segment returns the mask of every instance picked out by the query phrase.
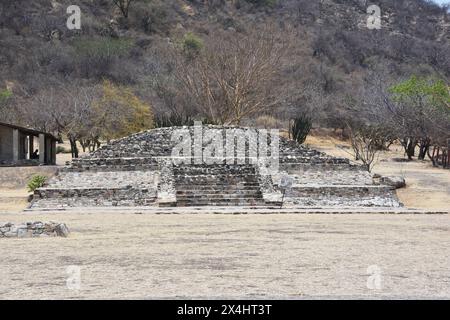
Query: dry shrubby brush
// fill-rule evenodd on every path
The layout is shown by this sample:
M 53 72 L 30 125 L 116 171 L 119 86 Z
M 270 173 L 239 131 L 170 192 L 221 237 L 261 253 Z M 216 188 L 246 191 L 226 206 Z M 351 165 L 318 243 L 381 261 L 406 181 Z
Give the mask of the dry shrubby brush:
M 375 136 L 377 149 L 387 148 L 396 138 L 402 143 L 409 158 L 415 157 L 414 149 L 419 148 L 418 158 L 423 158 L 432 145 L 444 145 L 449 134 L 448 108 L 443 95 L 448 88 L 450 72 L 450 37 L 448 9 L 423 0 L 377 0 L 370 3 L 382 7 L 382 30 L 368 30 L 365 24 L 368 2 L 359 0 L 340 1 L 336 0 L 311 1 L 307 0 L 124 0 L 78 1 L 82 13 L 80 30 L 67 30 L 66 25 L 68 0 L 3 0 L 0 4 L 0 120 L 26 125 L 52 132 L 71 142 L 73 155 L 78 156 L 77 141 L 85 150 L 94 150 L 100 142 L 146 128 L 176 124 L 188 124 L 197 119 L 210 123 L 258 125 L 268 127 L 286 124 L 292 119 L 303 117 L 310 119 L 313 126 L 339 129 L 353 136 L 364 128 L 382 128 L 383 137 Z M 429 87 L 440 89 L 441 101 L 437 102 Z M 415 90 L 422 93 L 418 100 Z

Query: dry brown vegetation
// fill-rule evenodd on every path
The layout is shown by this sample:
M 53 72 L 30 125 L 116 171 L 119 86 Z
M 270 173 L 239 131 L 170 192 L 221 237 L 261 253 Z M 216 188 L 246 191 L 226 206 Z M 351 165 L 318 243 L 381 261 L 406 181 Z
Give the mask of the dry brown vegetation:
M 73 233 L 67 238 L 0 239 L 0 278 L 0 299 L 116 299 L 195 298 L 220 299 L 235 298 L 294 299 L 326 297 L 331 298 L 450 298 L 448 282 L 450 222 L 448 215 L 224 215 L 203 214 L 199 215 L 154 215 L 150 214 L 65 212 L 40 214 L 5 214 L 0 219 L 17 223 L 27 220 L 64 221 Z M 368 267 L 375 264 L 381 271 L 382 281 L 380 290 L 367 289 Z M 67 271 L 67 266 L 79 266 L 81 273 L 81 290 L 70 290 L 65 284 L 70 275 Z
M 46 111 L 39 117 L 39 105 L 32 102 L 39 96 L 60 98 L 68 86 L 87 88 L 98 86 L 105 79 L 118 86 L 126 86 L 158 116 L 176 111 L 202 118 L 211 117 L 205 98 L 195 101 L 189 94 L 179 95 L 181 86 L 171 52 L 184 41 L 186 34 L 193 34 L 204 42 L 205 53 L 217 62 L 209 61 L 207 69 L 219 71 L 216 64 L 221 58 L 229 73 L 233 68 L 231 56 L 246 56 L 238 50 L 256 49 L 258 42 L 251 41 L 251 34 L 259 33 L 261 39 L 268 39 L 279 33 L 290 45 L 288 49 L 281 46 L 284 58 L 276 65 L 279 76 L 266 76 L 274 71 L 275 59 L 268 59 L 270 68 L 264 68 L 263 75 L 253 69 L 243 68 L 244 57 L 237 66 L 249 75 L 257 76 L 259 82 L 252 81 L 236 90 L 222 70 L 217 84 L 222 87 L 221 98 L 214 100 L 216 107 L 225 104 L 227 100 L 234 101 L 234 113 L 252 122 L 251 113 L 242 112 L 260 105 L 259 113 L 275 116 L 284 121 L 306 112 L 312 113 L 315 121 L 322 126 L 339 128 L 347 114 L 346 108 L 351 101 L 361 102 L 361 87 L 372 72 L 384 69 L 387 83 L 413 75 L 436 75 L 447 80 L 450 72 L 449 49 L 449 18 L 446 10 L 423 0 L 405 1 L 378 0 L 371 3 L 380 5 L 383 13 L 383 29 L 370 31 L 365 27 L 367 3 L 363 1 L 307 0 L 252 1 L 243 0 L 181 1 L 175 0 L 95 1 L 79 1 L 82 13 L 82 30 L 68 30 L 65 25 L 67 15 L 65 10 L 71 1 L 23 0 L 5 0 L 0 3 L 0 61 L 2 68 L 0 75 L 0 116 L 5 120 L 30 125 L 39 129 L 58 132 L 58 127 Z M 273 52 L 268 41 L 260 51 Z M 272 24 L 275 29 L 269 30 L 262 26 Z M 243 102 L 239 102 L 244 92 L 246 97 Z M 204 65 L 194 75 L 205 69 Z M 264 97 L 262 102 L 255 97 Z

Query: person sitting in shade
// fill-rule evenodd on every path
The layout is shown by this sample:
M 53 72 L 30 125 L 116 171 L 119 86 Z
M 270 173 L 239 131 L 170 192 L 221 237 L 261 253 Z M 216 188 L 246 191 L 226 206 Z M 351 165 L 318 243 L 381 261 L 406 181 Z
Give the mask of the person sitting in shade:
M 39 155 L 38 150 L 37 148 L 31 155 L 30 159 L 39 159 Z

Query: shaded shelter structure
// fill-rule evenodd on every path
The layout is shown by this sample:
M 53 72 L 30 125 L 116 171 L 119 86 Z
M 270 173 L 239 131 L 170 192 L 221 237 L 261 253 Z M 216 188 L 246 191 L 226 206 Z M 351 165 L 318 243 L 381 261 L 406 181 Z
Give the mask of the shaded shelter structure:
M 0 165 L 7 166 L 38 165 L 56 165 L 56 143 L 58 139 L 51 134 L 36 130 L 11 124 L 0 122 Z M 38 153 L 34 152 L 38 149 Z

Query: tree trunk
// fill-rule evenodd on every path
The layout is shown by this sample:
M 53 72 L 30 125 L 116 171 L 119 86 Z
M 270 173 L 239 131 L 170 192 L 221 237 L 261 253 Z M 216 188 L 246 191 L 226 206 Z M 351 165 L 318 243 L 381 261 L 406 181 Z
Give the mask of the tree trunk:
M 72 138 L 69 138 L 71 148 L 72 158 L 78 158 L 79 154 L 79 153 L 76 143 L 76 139 Z
M 429 138 L 425 138 L 420 140 L 419 151 L 418 159 L 420 160 L 424 160 L 427 153 L 430 147 L 431 141 Z
M 434 145 L 432 154 L 430 154 L 430 148 L 428 148 L 427 152 L 428 156 L 432 162 L 433 166 L 435 167 L 437 166 L 436 157 L 435 159 L 436 145 L 435 147 Z
M 415 148 L 417 144 L 417 140 L 410 138 L 403 138 L 401 141 L 401 143 L 408 158 L 408 160 L 412 160 L 412 158 L 415 154 Z

